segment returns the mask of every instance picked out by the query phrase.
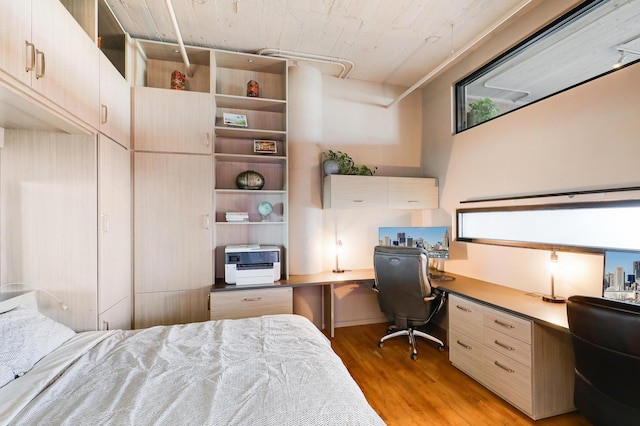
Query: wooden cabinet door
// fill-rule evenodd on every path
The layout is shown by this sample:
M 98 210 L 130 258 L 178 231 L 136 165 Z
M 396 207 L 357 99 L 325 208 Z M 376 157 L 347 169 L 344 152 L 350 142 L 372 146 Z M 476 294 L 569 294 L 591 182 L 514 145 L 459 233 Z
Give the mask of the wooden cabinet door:
M 436 179 L 432 178 L 388 177 L 388 208 L 397 209 L 436 209 L 438 206 L 438 188 L 436 184 Z
M 34 89 L 64 109 L 75 115 L 94 128 L 99 129 L 99 115 L 97 106 L 99 105 L 99 49 L 59 1 L 43 0 L 32 0 L 32 40 L 36 49 L 36 69 L 30 83 Z
M 198 289 L 211 286 L 212 282 L 212 160 L 211 156 L 136 152 L 134 156 L 135 232 L 134 246 L 135 266 L 135 293 L 140 293 Z
M 387 208 L 387 177 L 347 175 L 329 175 L 324 178 L 323 193 L 323 208 Z
M 0 154 L 1 213 L 0 246 L 2 282 L 25 282 L 37 288 L 47 290 L 61 299 L 70 308 L 64 311 L 49 297 L 39 297 L 40 309 L 48 316 L 78 331 L 95 330 L 97 326 L 97 232 L 96 137 L 92 136 L 69 135 L 64 133 L 5 129 L 5 145 Z
M 31 0 L 0 0 L 0 53 L 0 69 L 17 79 L 30 86 L 31 78 L 31 74 L 26 69 L 28 57 L 27 53 L 32 50 L 25 44 L 31 41 Z
M 130 145 L 131 107 L 131 92 L 130 85 L 112 64 L 108 58 L 101 52 L 99 53 L 100 63 L 100 131 L 128 149 Z
M 118 302 L 118 303 L 99 315 L 99 321 L 98 330 L 108 330 L 121 329 L 126 330 L 131 329 L 132 323 L 132 308 L 131 297 L 127 295 L 127 297 Z
M 98 238 L 99 242 L 98 281 L 98 310 L 101 314 L 124 299 L 131 296 L 132 283 L 131 224 L 131 163 L 129 151 L 104 135 L 99 135 L 98 168 Z M 131 315 L 130 308 L 128 313 L 129 323 Z M 117 321 L 113 317 L 111 321 Z
M 212 150 L 212 133 L 214 117 L 213 112 L 213 97 L 208 93 L 179 91 L 146 87 L 136 87 L 134 91 L 134 146 L 136 151 L 170 152 L 183 153 L 210 154 Z

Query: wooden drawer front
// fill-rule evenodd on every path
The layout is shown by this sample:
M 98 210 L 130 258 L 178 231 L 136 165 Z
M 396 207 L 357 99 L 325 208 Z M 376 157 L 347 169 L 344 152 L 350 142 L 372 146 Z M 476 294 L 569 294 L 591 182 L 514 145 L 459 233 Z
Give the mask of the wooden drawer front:
M 449 336 L 449 358 L 451 363 L 475 379 L 481 382 L 483 381 L 482 366 L 482 353 L 483 347 L 480 342 L 461 333 L 455 329 L 450 329 Z
M 498 352 L 528 367 L 531 367 L 531 345 L 488 327 L 484 327 L 483 342 L 485 346 Z
M 387 177 L 343 175 L 329 175 L 324 178 L 324 200 L 323 204 L 324 208 L 387 208 Z
M 388 208 L 397 209 L 434 209 L 438 207 L 438 188 L 436 185 L 436 179 L 431 178 L 388 177 Z
M 449 318 L 449 326 L 458 330 L 464 334 L 482 342 L 483 309 L 482 305 L 454 295 L 449 295 L 449 304 L 448 308 Z
M 486 347 L 483 351 L 483 362 L 485 385 L 528 415 L 532 415 L 532 408 L 531 369 Z
M 531 344 L 532 325 L 531 321 L 526 320 L 497 310 L 485 307 L 484 310 L 484 324 L 485 326 L 499 331 L 524 342 Z
M 289 314 L 293 313 L 292 302 L 292 289 L 289 287 L 270 288 L 211 292 L 211 319 L 233 319 L 251 317 L 272 314 Z

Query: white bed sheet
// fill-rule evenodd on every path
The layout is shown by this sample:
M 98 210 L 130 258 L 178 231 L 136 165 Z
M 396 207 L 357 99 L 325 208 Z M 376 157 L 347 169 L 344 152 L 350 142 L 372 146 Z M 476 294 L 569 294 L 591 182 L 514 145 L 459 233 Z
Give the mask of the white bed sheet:
M 340 359 L 332 350 L 328 339 L 306 318 L 295 315 L 273 315 L 239 320 L 226 320 L 126 331 L 81 333 L 37 364 L 32 371 L 1 389 L 0 402 L 17 389 L 22 389 L 29 403 L 0 403 L 0 418 L 12 425 L 225 425 L 384 425 L 383 421 L 370 406 Z

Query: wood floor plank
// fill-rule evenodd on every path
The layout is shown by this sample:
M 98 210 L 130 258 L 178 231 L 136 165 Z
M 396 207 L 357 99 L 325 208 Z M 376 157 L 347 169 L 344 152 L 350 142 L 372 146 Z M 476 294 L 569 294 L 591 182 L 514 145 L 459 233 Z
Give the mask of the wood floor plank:
M 493 426 L 497 425 L 522 426 L 530 425 L 543 426 L 587 426 L 591 425 L 582 415 L 576 412 L 541 420 L 534 421 L 450 364 L 447 351 L 439 352 L 434 344 L 418 339 L 418 360 L 411 360 L 408 339 L 399 337 L 385 341 L 383 348 L 378 348 L 377 343 L 386 331 L 386 324 L 371 324 L 369 325 L 337 328 L 332 343 L 333 349 L 341 358 L 373 407 L 390 426 L 424 425 Z M 434 334 L 442 334 L 442 330 L 433 330 Z

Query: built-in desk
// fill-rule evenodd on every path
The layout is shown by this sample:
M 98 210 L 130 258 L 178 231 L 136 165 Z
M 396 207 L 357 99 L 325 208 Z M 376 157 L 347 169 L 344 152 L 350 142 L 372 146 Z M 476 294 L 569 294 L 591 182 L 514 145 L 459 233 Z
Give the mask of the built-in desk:
M 290 288 L 310 286 L 322 286 L 323 290 L 323 316 L 326 332 L 330 337 L 334 337 L 335 326 L 334 309 L 334 288 L 336 284 L 359 284 L 371 287 L 373 286 L 374 274 L 372 269 L 365 269 L 361 270 L 347 270 L 342 273 L 335 273 L 330 271 L 306 275 L 290 275 L 288 280 L 280 280 L 273 285 L 265 286 L 241 286 L 225 284 L 224 281 L 217 282 L 212 286 L 211 295 L 212 302 L 216 296 L 215 292 L 228 291 L 264 290 L 282 288 Z
M 446 274 L 456 279 L 451 281 L 432 281 L 432 285 L 449 293 L 457 294 L 517 315 L 526 317 L 537 323 L 565 331 L 568 331 L 568 323 L 565 303 L 554 303 L 544 302 L 540 295 L 471 278 L 446 272 Z

